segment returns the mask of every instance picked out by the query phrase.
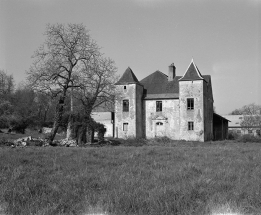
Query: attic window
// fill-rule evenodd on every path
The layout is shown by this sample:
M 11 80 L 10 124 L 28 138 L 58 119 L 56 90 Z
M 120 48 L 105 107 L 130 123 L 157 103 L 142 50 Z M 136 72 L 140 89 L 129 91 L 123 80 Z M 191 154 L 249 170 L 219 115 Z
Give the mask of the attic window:
M 123 100 L 123 112 L 129 112 L 129 100 Z
M 194 98 L 187 98 L 187 110 L 194 110 Z
M 162 112 L 162 101 L 156 101 L 156 112 Z
M 124 86 L 124 90 L 126 90 L 126 86 Z
M 163 125 L 163 123 L 161 122 L 157 122 L 156 125 Z

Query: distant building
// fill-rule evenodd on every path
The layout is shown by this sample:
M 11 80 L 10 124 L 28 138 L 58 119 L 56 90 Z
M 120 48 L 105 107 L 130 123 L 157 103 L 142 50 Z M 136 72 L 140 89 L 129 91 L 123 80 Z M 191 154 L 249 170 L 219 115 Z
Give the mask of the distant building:
M 176 76 L 176 68 L 173 63 L 169 67 L 169 71 L 168 76 L 158 70 L 140 81 L 136 77 L 131 68 L 127 68 L 119 81 L 115 84 L 119 93 L 115 100 L 115 127 L 114 136 L 121 138 L 143 138 L 168 137 L 175 140 L 204 141 L 222 139 L 226 139 L 228 132 L 228 119 L 213 113 L 213 99 L 211 79 L 211 75 L 202 75 L 193 60 L 192 61 L 183 76 Z
M 241 135 L 246 134 L 259 135 L 260 137 L 260 126 L 255 125 L 257 126 L 246 127 L 242 126 L 241 123 L 244 118 L 244 115 L 223 115 L 223 117 L 229 120 L 228 127 L 229 131 L 233 131 L 238 134 Z
M 106 112 L 93 112 L 92 114 L 92 118 L 97 122 L 101 123 L 105 126 L 106 130 L 104 137 L 114 137 L 114 112 L 108 111 Z

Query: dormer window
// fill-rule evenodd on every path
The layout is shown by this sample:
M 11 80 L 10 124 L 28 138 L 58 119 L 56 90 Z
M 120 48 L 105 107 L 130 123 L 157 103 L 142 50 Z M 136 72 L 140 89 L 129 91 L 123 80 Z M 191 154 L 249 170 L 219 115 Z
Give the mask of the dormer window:
M 162 112 L 162 101 L 156 101 L 156 112 Z
M 194 110 L 194 98 L 187 98 L 187 110 Z

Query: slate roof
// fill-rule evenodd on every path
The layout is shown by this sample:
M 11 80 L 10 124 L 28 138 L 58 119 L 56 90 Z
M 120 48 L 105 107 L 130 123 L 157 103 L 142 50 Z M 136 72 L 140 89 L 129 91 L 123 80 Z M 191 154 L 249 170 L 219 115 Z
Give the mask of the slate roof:
M 128 67 L 121 78 L 120 79 L 116 84 L 117 85 L 122 85 L 132 83 L 136 83 L 142 85 L 144 88 L 144 99 L 158 99 L 179 98 L 179 81 L 192 80 L 203 80 L 211 84 L 211 79 L 210 75 L 203 75 L 203 77 L 194 63 L 193 61 L 192 61 L 187 70 L 183 76 L 175 76 L 173 80 L 172 81 L 168 81 L 168 76 L 160 71 L 156 71 L 150 75 L 146 77 L 139 82 L 138 80 L 130 68 Z M 212 90 L 211 92 L 211 98 L 212 96 Z
M 133 72 L 130 67 L 128 67 L 120 79 L 117 83 L 114 84 L 117 85 L 132 84 L 134 83 L 139 84 L 140 84 L 137 78 Z
M 194 64 L 193 59 L 192 61 L 184 75 L 178 80 L 181 81 L 196 80 L 202 80 L 204 79 L 196 65 Z
M 179 96 L 179 86 L 178 79 L 182 77 L 181 76 L 177 76 L 172 80 L 174 81 L 168 81 L 168 76 L 158 70 L 140 81 L 140 83 L 144 86 L 145 92 L 145 99 L 149 99 L 166 98 L 178 98 Z

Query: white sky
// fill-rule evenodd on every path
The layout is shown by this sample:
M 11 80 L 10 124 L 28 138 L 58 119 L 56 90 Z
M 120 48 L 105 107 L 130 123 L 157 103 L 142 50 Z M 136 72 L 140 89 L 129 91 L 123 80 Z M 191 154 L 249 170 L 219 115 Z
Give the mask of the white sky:
M 183 75 L 193 57 L 196 64 L 203 75 L 212 75 L 212 81 L 215 107 L 219 114 L 225 114 L 250 103 L 261 104 L 261 0 L 255 0 L 114 0 L 0 0 L 0 68 L 13 75 L 17 83 L 26 79 L 25 71 L 29 69 L 34 51 L 44 42 L 45 38 L 43 34 L 47 23 L 83 23 L 100 46 L 105 55 L 114 59 L 120 76 L 129 65 L 139 80 L 143 78 L 157 70 L 167 74 L 168 67 L 173 61 L 177 69 L 177 75 Z

